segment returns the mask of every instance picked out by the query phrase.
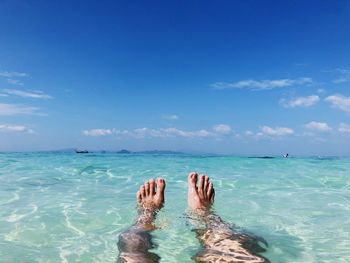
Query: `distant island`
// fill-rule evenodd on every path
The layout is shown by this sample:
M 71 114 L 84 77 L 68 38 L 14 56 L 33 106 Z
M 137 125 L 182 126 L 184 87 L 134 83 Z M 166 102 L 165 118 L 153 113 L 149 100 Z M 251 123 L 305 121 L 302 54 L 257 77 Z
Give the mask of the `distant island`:
M 136 151 L 131 151 L 126 149 L 122 149 L 118 151 L 97 150 L 78 150 L 75 148 L 67 148 L 65 149 L 61 149 L 49 151 L 45 151 L 43 152 L 62 153 L 99 153 L 118 154 L 186 154 L 183 152 L 174 151 L 166 150 L 156 150 Z

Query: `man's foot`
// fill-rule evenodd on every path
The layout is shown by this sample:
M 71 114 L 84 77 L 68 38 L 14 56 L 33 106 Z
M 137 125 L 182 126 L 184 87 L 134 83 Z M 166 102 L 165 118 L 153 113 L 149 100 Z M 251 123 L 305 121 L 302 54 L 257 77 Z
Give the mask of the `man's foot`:
M 205 175 L 200 175 L 198 186 L 196 185 L 197 183 L 198 177 L 197 173 L 193 172 L 189 174 L 188 179 L 188 204 L 190 208 L 196 211 L 197 210 L 205 210 L 209 209 L 214 202 L 215 190 L 214 192 L 213 184 L 209 181 L 209 177 Z
M 164 200 L 165 180 L 161 178 L 159 178 L 155 181 L 153 178 L 148 181 L 145 182 L 144 185 L 140 186 L 140 189 L 136 194 L 137 201 L 141 208 L 145 210 L 147 210 L 151 212 L 154 212 L 158 210 L 163 206 L 164 202 Z

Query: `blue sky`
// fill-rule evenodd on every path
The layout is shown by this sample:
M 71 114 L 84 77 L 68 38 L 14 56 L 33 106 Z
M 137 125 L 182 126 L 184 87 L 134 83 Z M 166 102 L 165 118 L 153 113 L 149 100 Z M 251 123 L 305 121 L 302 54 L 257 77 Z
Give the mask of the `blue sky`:
M 135 150 L 161 149 L 200 152 L 263 155 L 289 153 L 297 155 L 350 155 L 350 1 L 344 1 L 22 1 L 13 0 L 0 2 L 0 151 L 24 151 L 68 148 L 118 150 L 124 148 Z

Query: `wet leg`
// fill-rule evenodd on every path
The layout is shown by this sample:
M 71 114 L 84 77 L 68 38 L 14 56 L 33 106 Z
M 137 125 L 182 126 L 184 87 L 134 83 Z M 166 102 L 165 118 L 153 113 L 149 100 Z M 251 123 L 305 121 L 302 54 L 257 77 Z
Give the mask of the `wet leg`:
M 238 262 L 242 263 L 246 262 L 255 263 L 269 262 L 262 257 L 257 256 L 247 249 L 245 245 L 250 243 L 254 243 L 254 239 L 246 235 L 236 233 L 218 216 L 211 211 L 211 206 L 214 204 L 215 190 L 207 175 L 201 175 L 198 181 L 198 176 L 194 171 L 188 175 L 188 204 L 193 214 L 198 220 L 204 224 L 204 229 L 196 229 L 195 231 L 202 248 L 193 258 L 197 262 Z
M 136 223 L 126 231 L 120 235 L 118 243 L 119 254 L 118 263 L 131 262 L 159 262 L 160 258 L 158 255 L 149 251 L 150 249 L 154 248 L 154 244 L 152 242 L 152 238 L 151 231 L 155 229 L 154 222 L 157 213 L 162 207 L 164 203 L 164 197 L 165 183 L 164 179 L 160 178 L 155 181 L 151 179 L 142 185 L 136 195 L 139 213 Z

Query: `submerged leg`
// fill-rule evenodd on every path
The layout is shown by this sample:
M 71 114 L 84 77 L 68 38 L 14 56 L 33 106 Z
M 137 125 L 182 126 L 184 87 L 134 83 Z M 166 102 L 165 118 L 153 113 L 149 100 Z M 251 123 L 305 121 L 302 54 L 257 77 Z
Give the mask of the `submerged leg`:
M 255 239 L 247 235 L 234 233 L 226 223 L 218 216 L 211 212 L 210 208 L 214 201 L 215 193 L 213 185 L 209 180 L 208 176 L 202 175 L 199 179 L 198 185 L 197 186 L 198 175 L 194 172 L 189 174 L 188 179 L 188 204 L 195 216 L 205 225 L 205 229 L 199 229 L 195 230 L 198 238 L 202 246 L 202 250 L 192 258 L 197 262 L 238 262 L 242 263 L 247 262 L 258 263 L 269 262 L 261 256 L 254 255 L 249 249 L 253 246 L 252 244 L 257 243 Z
M 152 236 L 150 232 L 155 229 L 154 222 L 157 213 L 162 207 L 164 203 L 164 195 L 165 183 L 164 179 L 160 178 L 155 182 L 152 178 L 139 188 L 140 189 L 136 195 L 139 211 L 139 215 L 135 224 L 132 226 L 125 232 L 120 235 L 118 243 L 119 254 L 118 263 L 131 262 L 159 262 L 160 258 L 158 255 L 149 251 L 150 249 L 154 248 L 154 244 L 152 242 Z

